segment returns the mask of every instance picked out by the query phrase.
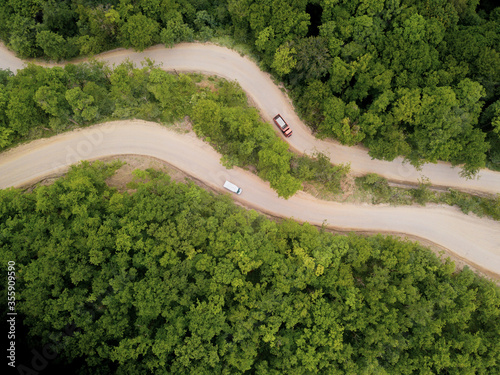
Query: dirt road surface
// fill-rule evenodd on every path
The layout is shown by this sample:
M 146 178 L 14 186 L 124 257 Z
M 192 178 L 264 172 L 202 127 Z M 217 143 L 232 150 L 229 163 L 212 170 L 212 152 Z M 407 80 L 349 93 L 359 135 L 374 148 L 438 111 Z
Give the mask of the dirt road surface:
M 413 166 L 403 163 L 401 157 L 391 162 L 376 160 L 372 160 L 363 147 L 347 147 L 330 140 L 319 140 L 314 137 L 308 127 L 302 123 L 296 114 L 290 100 L 274 83 L 269 74 L 262 72 L 254 62 L 227 48 L 209 44 L 184 43 L 168 49 L 163 46 L 154 46 L 142 52 L 120 49 L 104 53 L 95 57 L 111 64 L 118 64 L 127 59 L 139 65 L 147 57 L 167 70 L 186 71 L 193 71 L 217 75 L 238 82 L 259 109 L 263 118 L 272 123 L 272 118 L 279 112 L 293 129 L 293 136 L 286 140 L 294 150 L 310 154 L 319 151 L 329 156 L 333 163 L 351 163 L 351 171 L 356 174 L 377 173 L 393 181 L 417 183 L 422 176 L 429 178 L 432 184 L 466 190 L 500 194 L 500 173 L 483 169 L 475 180 L 467 180 L 459 176 L 460 167 L 452 168 L 449 163 L 425 164 L 419 172 Z M 10 68 L 13 72 L 23 66 L 23 61 L 17 58 L 1 44 L 0 46 L 0 68 Z
M 269 185 L 256 176 L 239 168 L 228 170 L 220 164 L 220 155 L 208 144 L 197 138 L 193 133 L 181 134 L 156 124 L 143 121 L 118 121 L 95 126 L 28 143 L 0 155 L 0 188 L 23 185 L 31 181 L 36 181 L 49 174 L 55 174 L 64 170 L 70 165 L 85 159 L 91 160 L 119 154 L 146 155 L 166 161 L 212 187 L 220 190 L 225 180 L 229 180 L 241 187 L 243 191 L 241 195 L 232 194 L 233 198 L 245 205 L 275 216 L 286 217 L 319 225 L 326 221 L 329 226 L 344 230 L 355 229 L 360 230 L 403 233 L 426 239 L 448 249 L 482 269 L 500 276 L 500 226 L 498 222 L 464 215 L 454 208 L 437 206 L 424 208 L 411 206 L 396 207 L 346 204 L 320 201 L 305 193 L 300 192 L 288 200 L 279 198 Z

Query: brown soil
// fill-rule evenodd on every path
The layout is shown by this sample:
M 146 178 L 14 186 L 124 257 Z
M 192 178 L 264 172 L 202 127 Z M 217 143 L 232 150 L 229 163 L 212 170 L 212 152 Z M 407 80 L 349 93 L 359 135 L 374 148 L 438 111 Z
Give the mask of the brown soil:
M 106 181 L 109 186 L 117 188 L 121 192 L 127 191 L 132 192 L 127 186 L 134 178 L 132 172 L 137 169 L 145 170 L 150 168 L 161 171 L 168 174 L 174 181 L 181 182 L 185 182 L 186 179 L 190 179 L 189 175 L 171 165 L 170 164 L 155 158 L 147 156 L 127 155 L 116 155 L 101 159 L 104 162 L 110 162 L 116 160 L 120 160 L 126 163 L 115 172 L 115 174 Z
M 340 186 L 341 184 L 341 189 L 343 193 L 341 198 L 343 202 L 344 201 L 355 193 L 356 189 L 355 178 L 352 174 L 347 174 L 342 180 Z

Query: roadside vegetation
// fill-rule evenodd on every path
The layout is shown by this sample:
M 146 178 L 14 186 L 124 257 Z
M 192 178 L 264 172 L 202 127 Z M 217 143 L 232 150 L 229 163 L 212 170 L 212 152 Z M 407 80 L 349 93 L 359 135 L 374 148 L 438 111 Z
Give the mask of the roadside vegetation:
M 360 374 L 365 373 L 422 374 L 499 373 L 500 342 L 498 336 L 500 314 L 500 289 L 495 284 L 475 275 L 467 267 L 458 272 L 452 262 L 439 260 L 432 252 L 414 243 L 381 236 L 336 236 L 307 224 L 271 221 L 253 211 L 236 207 L 227 195 L 213 195 L 191 183 L 173 183 L 168 175 L 152 170 L 137 172 L 129 194 L 109 187 L 105 182 L 121 164 L 83 163 L 49 186 L 39 186 L 29 193 L 14 189 L 0 190 L 0 261 L 6 273 L 7 261 L 16 261 L 16 310 L 19 320 L 29 328 L 28 349 L 54 345 L 46 353 L 58 352 L 57 358 L 48 361 L 48 367 L 67 361 L 78 366 L 67 371 L 76 374 L 235 374 L 246 373 L 271 374 Z M 6 301 L 6 287 L 1 287 L 0 296 Z
M 228 38 L 246 46 L 246 50 L 259 59 L 259 64 L 287 85 L 302 117 L 320 136 L 333 137 L 348 145 L 362 143 L 370 149 L 370 156 L 389 161 L 402 154 L 414 165 L 442 160 L 463 166 L 463 175 L 470 177 L 484 166 L 500 170 L 500 33 L 500 8 L 494 0 L 402 0 L 394 2 L 355 0 L 270 1 L 266 0 L 141 0 L 67 0 L 63 1 L 47 0 L 28 1 L 6 0 L 0 10 L 0 38 L 21 57 L 44 57 L 54 60 L 69 59 L 79 55 L 91 55 L 120 46 L 142 50 L 158 42 L 170 46 L 182 41 L 221 41 L 227 45 Z
M 432 190 L 430 184 L 423 180 L 416 188 L 404 188 L 390 185 L 386 179 L 376 174 L 369 174 L 365 176 L 356 178 L 356 184 L 357 188 L 368 193 L 370 202 L 374 204 L 378 204 L 385 203 L 393 205 L 409 205 L 417 203 L 424 206 L 428 203 L 437 203 L 446 204 L 452 206 L 458 206 L 463 213 L 468 214 L 470 211 L 480 217 L 489 217 L 495 220 L 500 220 L 500 194 L 483 196 L 473 195 L 451 189 L 447 189 L 447 191 L 440 191 Z

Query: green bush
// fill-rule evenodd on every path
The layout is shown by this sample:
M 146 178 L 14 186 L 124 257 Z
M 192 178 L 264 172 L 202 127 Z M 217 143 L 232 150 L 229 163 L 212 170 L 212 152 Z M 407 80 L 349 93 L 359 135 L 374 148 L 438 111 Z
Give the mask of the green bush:
M 307 156 L 294 156 L 292 163 L 292 175 L 303 181 L 313 181 L 317 182 L 329 192 L 336 194 L 341 192 L 341 182 L 349 172 L 351 166 L 347 165 L 332 165 L 329 159 L 326 155 L 317 152 L 312 158 Z

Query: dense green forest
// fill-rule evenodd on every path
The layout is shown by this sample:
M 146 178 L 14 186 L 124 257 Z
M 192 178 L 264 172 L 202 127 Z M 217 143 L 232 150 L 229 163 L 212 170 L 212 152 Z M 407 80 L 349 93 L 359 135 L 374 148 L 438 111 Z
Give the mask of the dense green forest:
M 368 147 L 373 157 L 391 160 L 401 154 L 417 165 L 426 161 L 444 160 L 464 165 L 463 173 L 469 177 L 482 167 L 500 168 L 500 9 L 493 0 L 295 0 L 136 0 L 106 1 L 78 0 L 6 0 L 0 11 L 0 37 L 22 57 L 46 57 L 57 60 L 98 53 L 119 46 L 132 47 L 140 50 L 158 42 L 170 46 L 179 41 L 208 40 L 214 37 L 228 36 L 251 47 L 260 60 L 262 67 L 271 71 L 289 86 L 297 107 L 306 121 L 322 136 L 335 137 L 349 146 L 361 142 Z
M 9 260 L 16 263 L 16 309 L 29 329 L 32 348 L 49 343 L 59 354 L 57 360 L 84 361 L 80 374 L 316 374 L 491 374 L 500 373 L 500 289 L 467 269 L 456 271 L 453 263 L 440 261 L 433 253 L 415 244 L 386 237 L 337 236 L 306 224 L 300 225 L 292 221 L 274 222 L 252 211 L 237 208 L 226 194 L 214 196 L 193 184 L 173 183 L 168 175 L 152 170 L 135 172 L 136 180 L 123 193 L 105 183 L 120 164 L 106 165 L 99 162 L 72 167 L 67 175 L 49 186 L 39 186 L 29 193 L 14 189 L 0 190 L 0 261 L 4 268 Z M 0 294 L 6 300 L 4 287 Z

